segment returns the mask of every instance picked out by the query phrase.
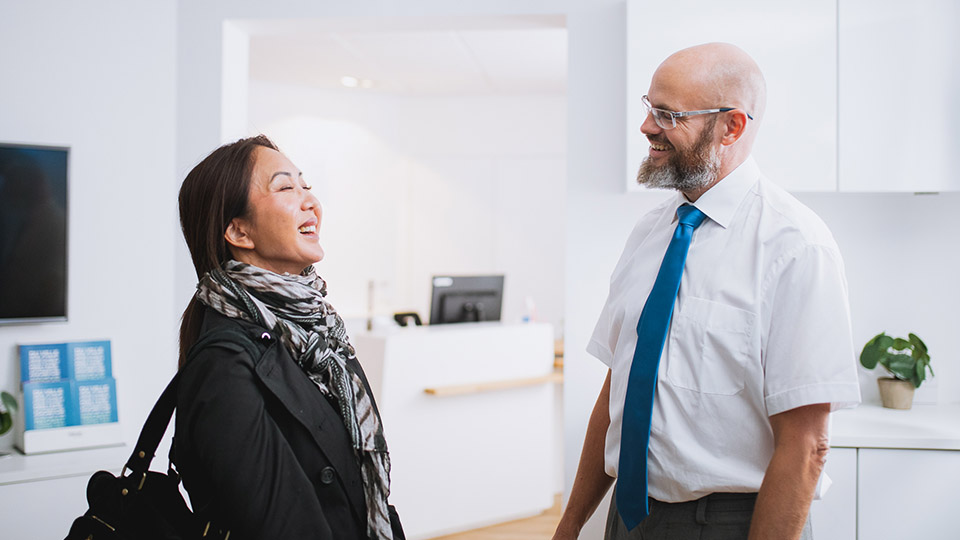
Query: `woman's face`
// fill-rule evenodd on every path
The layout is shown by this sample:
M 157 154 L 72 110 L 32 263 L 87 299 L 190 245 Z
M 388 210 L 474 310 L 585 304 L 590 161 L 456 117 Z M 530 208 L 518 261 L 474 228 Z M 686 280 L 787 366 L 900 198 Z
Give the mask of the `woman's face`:
M 322 215 L 321 205 L 310 191 L 310 187 L 304 180 L 300 171 L 281 153 L 266 147 L 258 147 L 254 150 L 247 216 L 232 219 L 228 226 L 225 237 L 236 260 L 278 273 L 299 274 L 306 267 L 322 259 L 325 254 L 319 243 L 318 232 Z

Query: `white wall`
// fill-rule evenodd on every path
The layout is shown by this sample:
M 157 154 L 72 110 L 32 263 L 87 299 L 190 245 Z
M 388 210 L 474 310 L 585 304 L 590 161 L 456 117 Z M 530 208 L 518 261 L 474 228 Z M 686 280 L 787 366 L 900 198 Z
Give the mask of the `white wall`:
M 925 382 L 916 393 L 915 402 L 960 403 L 960 350 L 954 340 L 960 327 L 960 281 L 956 277 L 960 264 L 960 228 L 955 217 L 960 205 L 960 193 L 924 195 L 890 193 L 882 194 L 823 194 L 805 193 L 797 197 L 818 213 L 832 229 L 845 259 L 849 287 L 855 349 L 858 353 L 869 339 L 882 331 L 898 337 L 906 337 L 908 332 L 916 333 L 928 346 L 936 377 Z M 879 395 L 875 379 L 886 372 L 881 368 L 871 372 L 861 368 L 861 389 L 864 401 L 879 404 Z
M 174 179 L 175 101 L 175 2 L 131 2 L 122 0 L 6 2 L 0 3 L 0 141 L 71 146 L 69 180 L 69 260 L 68 322 L 0 327 L 0 388 L 14 393 L 20 386 L 16 344 L 106 339 L 112 340 L 113 369 L 117 382 L 119 416 L 128 442 L 134 441 L 149 408 L 176 368 L 175 335 L 177 314 L 171 302 L 176 184 Z M 9 434 L 0 439 L 2 448 L 13 443 Z
M 317 268 L 328 282 L 331 301 L 346 318 L 366 317 L 369 280 L 375 281 L 374 314 L 387 315 L 400 311 L 418 311 L 425 319 L 429 312 L 431 275 L 501 273 L 507 275 L 502 320 L 517 321 L 526 313 L 525 298 L 533 299 L 540 319 L 559 327 L 563 313 L 563 230 L 566 181 L 566 102 L 564 96 L 405 97 L 349 91 L 325 91 L 276 83 L 252 82 L 250 94 L 249 133 L 268 133 L 302 170 L 324 207 L 321 241 L 327 255 Z

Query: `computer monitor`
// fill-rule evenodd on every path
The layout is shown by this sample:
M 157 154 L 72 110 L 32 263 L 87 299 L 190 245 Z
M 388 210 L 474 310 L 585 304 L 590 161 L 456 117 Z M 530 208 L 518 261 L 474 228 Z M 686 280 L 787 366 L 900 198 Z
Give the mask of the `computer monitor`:
M 500 321 L 504 281 L 504 275 L 492 275 L 488 276 L 433 276 L 430 324 L 443 324 L 467 322 Z

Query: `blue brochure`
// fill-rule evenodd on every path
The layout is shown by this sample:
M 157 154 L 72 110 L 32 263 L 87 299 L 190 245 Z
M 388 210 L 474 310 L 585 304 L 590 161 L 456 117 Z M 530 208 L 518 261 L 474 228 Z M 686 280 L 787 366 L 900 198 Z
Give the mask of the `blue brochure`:
M 48 344 L 46 345 L 23 345 L 19 346 L 21 375 L 21 382 L 53 382 L 70 378 L 67 356 L 67 344 Z
M 115 382 L 113 378 L 96 380 L 74 382 L 76 387 L 77 405 L 78 412 L 77 417 L 80 425 L 109 423 L 118 421 L 117 409 L 116 390 Z
M 72 406 L 73 400 L 73 390 L 71 382 L 67 381 L 56 382 L 24 383 L 23 388 L 24 396 L 23 403 L 25 423 L 24 429 L 29 430 L 64 427 L 78 424 L 77 408 Z
M 97 341 L 95 342 L 69 343 L 65 344 L 67 353 L 67 368 L 69 377 L 77 381 L 98 380 L 112 377 L 110 341 Z

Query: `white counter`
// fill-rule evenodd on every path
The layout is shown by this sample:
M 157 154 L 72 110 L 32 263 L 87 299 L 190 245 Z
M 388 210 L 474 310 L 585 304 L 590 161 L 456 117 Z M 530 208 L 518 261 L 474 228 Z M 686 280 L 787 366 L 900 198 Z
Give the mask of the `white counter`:
M 397 506 L 408 539 L 424 539 L 538 514 L 553 505 L 555 459 L 554 417 L 555 409 L 554 347 L 552 326 L 542 324 L 468 323 L 406 328 L 388 332 L 359 335 L 353 340 L 379 406 L 392 461 L 391 502 Z
M 921 404 L 914 404 L 911 410 L 902 410 L 887 409 L 875 404 L 863 404 L 854 409 L 838 411 L 832 415 L 831 442 L 832 447 L 905 449 L 960 450 L 960 404 L 941 405 Z
M 79 476 L 88 477 L 98 470 L 108 470 L 117 475 L 132 452 L 129 446 L 114 447 L 58 452 L 26 456 L 14 450 L 6 449 L 11 454 L 0 458 L 0 486 L 12 484 Z M 78 493 L 77 497 L 82 497 L 84 493 Z

